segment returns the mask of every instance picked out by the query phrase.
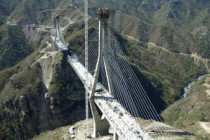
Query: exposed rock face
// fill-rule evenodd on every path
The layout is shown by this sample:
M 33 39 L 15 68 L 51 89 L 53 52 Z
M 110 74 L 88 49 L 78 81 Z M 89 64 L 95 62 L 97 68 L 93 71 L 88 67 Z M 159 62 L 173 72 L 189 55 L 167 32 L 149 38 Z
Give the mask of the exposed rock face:
M 84 118 L 85 114 L 84 111 L 85 111 L 83 102 L 84 98 L 83 87 L 66 60 L 63 56 L 62 52 L 46 52 L 46 50 L 42 50 L 42 51 L 38 53 L 38 56 L 34 62 L 28 66 L 24 66 L 24 63 L 19 69 L 16 74 L 13 74 L 3 90 L 0 93 L 1 97 L 0 102 L 0 131 L 6 133 L 0 135 L 0 139 L 26 139 L 32 137 L 37 134 L 47 129 L 51 129 L 72 123 Z
M 37 41 L 40 40 L 41 34 L 42 33 L 40 28 L 40 30 L 39 30 L 34 27 L 28 26 L 27 26 L 23 28 L 23 31 L 27 39 L 31 42 Z

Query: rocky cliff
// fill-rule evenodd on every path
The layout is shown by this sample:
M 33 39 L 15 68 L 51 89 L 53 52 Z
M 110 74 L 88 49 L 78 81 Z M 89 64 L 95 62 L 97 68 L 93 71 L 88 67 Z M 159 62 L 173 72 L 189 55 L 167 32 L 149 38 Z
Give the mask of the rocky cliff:
M 16 66 L 11 70 L 5 70 L 0 73 L 0 75 L 7 75 L 4 81 L 0 81 L 6 83 L 0 89 L 0 132 L 5 132 L 0 135 L 0 139 L 26 139 L 32 137 L 32 136 L 48 129 L 52 129 L 60 126 L 70 124 L 84 118 L 84 109 L 83 103 L 84 95 L 83 90 L 81 84 L 78 79 L 73 72 L 69 64 L 67 64 L 66 60 L 61 52 L 51 52 L 51 46 L 48 42 L 48 46 L 46 48 L 32 54 L 34 59 L 30 55 L 28 61 L 27 59 Z

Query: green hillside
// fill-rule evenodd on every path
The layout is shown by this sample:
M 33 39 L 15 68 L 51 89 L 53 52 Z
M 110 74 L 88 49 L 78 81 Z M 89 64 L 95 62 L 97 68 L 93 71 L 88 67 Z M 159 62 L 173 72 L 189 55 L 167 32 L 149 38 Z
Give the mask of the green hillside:
M 169 50 L 175 52 L 180 52 L 189 54 L 193 53 L 197 53 L 202 56 L 206 58 L 210 58 L 209 53 L 210 55 L 209 33 L 210 35 L 209 27 L 210 29 L 210 2 L 207 0 L 198 1 L 198 0 L 189 1 L 187 0 L 119 0 L 121 1 L 109 0 L 105 1 L 101 0 L 90 0 L 90 15 L 96 18 L 96 12 L 99 7 L 108 7 L 111 11 L 111 17 L 110 24 L 123 34 L 130 36 L 140 41 L 148 42 L 148 41 L 152 42 Z M 51 14 L 50 12 L 46 12 L 42 13 L 43 9 L 55 8 L 70 9 L 77 11 L 78 9 L 83 10 L 83 4 L 78 4 L 76 8 L 71 6 L 67 0 L 62 0 L 60 1 L 56 0 L 52 1 L 48 0 L 45 1 L 23 0 L 18 4 L 10 15 L 11 21 L 27 23 L 37 23 L 41 24 L 44 23 L 46 24 L 50 22 Z M 56 14 L 66 15 L 68 12 L 55 11 Z M 69 12 L 68 16 L 73 16 L 74 12 Z M 71 4 L 74 1 L 70 1 Z
M 168 105 L 181 97 L 183 87 L 197 76 L 206 72 L 203 63 L 194 63 L 193 59 L 189 57 L 178 54 L 183 53 L 188 54 L 195 53 L 209 59 L 210 50 L 209 41 L 209 1 L 207 0 L 202 1 L 170 0 L 119 0 L 121 1 L 109 0 L 105 1 L 101 0 L 96 1 L 92 0 L 90 2 L 90 14 L 92 17 L 96 17 L 97 7 L 108 7 L 111 11 L 110 26 L 116 30 L 125 39 L 129 39 L 125 48 L 127 51 L 128 57 L 145 77 L 152 83 L 156 90 L 155 94 L 159 94 L 164 103 Z M 20 23 L 38 23 L 48 25 L 51 20 L 51 12 L 42 13 L 42 9 L 48 9 L 52 7 L 63 8 L 63 7 L 73 10 L 71 11 L 82 10 L 83 5 L 78 3 L 77 8 L 71 7 L 66 0 L 56 1 L 58 0 L 53 1 L 47 0 L 48 1 L 23 0 L 19 2 L 10 15 L 10 20 Z M 80 34 L 83 35 L 81 31 L 74 31 L 73 35 L 65 37 L 74 40 L 74 37 L 81 44 L 81 38 L 76 35 Z M 63 16 L 74 17 L 75 12 L 59 11 L 55 13 L 60 14 L 62 19 Z M 147 42 L 152 42 L 159 46 L 168 50 L 169 52 L 155 48 L 151 48 L 147 46 Z M 70 42 L 70 45 L 77 45 L 74 43 Z M 66 31 L 71 32 L 72 30 Z
M 33 45 L 27 41 L 21 27 L 17 26 L 3 26 L 1 27 L 0 28 L 0 69 L 11 66 L 17 63 L 18 62 L 33 51 Z
M 6 22 L 7 18 L 14 9 L 18 3 L 19 2 L 22 0 L 14 0 L 16 1 L 12 0 L 0 0 L 0 26 Z
M 187 97 L 176 102 L 163 112 L 163 117 L 166 122 L 170 124 L 186 130 L 190 132 L 194 133 L 201 136 L 198 139 L 206 140 L 210 138 L 210 137 L 208 129 L 208 125 L 210 121 L 210 115 L 209 111 L 210 103 L 209 104 L 210 98 L 210 76 L 205 76 L 194 84 L 190 90 L 188 92 Z
M 97 17 L 96 12 L 98 7 L 108 7 L 111 11 L 110 26 L 116 29 L 119 34 L 134 40 L 138 42 L 129 43 L 126 49 L 129 59 L 133 61 L 135 60 L 135 64 L 143 74 L 151 80 L 156 88 L 158 90 L 166 104 L 170 104 L 175 100 L 179 98 L 182 92 L 181 91 L 186 84 L 198 75 L 205 73 L 204 65 L 200 64 L 194 64 L 193 59 L 181 55 L 178 53 L 183 53 L 187 54 L 196 53 L 206 58 L 210 58 L 209 30 L 210 26 L 209 21 L 209 8 L 210 2 L 207 0 L 200 1 L 196 0 L 193 1 L 181 0 L 119 0 L 121 1 L 109 0 L 105 1 L 101 0 L 96 1 L 92 0 L 90 2 L 90 15 L 93 17 Z M 4 1 L 4 7 L 10 7 L 6 14 L 10 16 L 9 20 L 12 22 L 23 23 L 32 23 L 49 25 L 51 20 L 51 12 L 46 12 L 42 13 L 42 10 L 52 8 L 65 8 L 73 10 L 71 11 L 82 10 L 83 5 L 78 3 L 77 8 L 70 6 L 69 1 L 63 0 L 60 1 L 56 0 L 53 1 L 49 0 L 44 1 L 26 0 L 19 0 L 21 1 L 7 3 Z M 152 42 L 161 47 L 171 51 L 171 53 L 154 48 L 147 48 L 147 42 Z M 54 12 L 63 16 L 74 17 L 75 12 L 59 11 Z M 28 53 L 30 48 L 27 48 L 22 54 Z M 70 37 L 66 37 L 72 39 L 77 36 L 74 35 Z M 134 51 L 139 48 L 139 51 Z M 17 53 L 18 56 L 21 56 Z
M 194 87 L 191 95 L 183 100 L 183 90 L 186 85 L 200 75 L 206 74 L 210 65 L 210 46 L 210 0 L 105 0 L 89 0 L 90 4 L 89 13 L 91 18 L 89 23 L 91 32 L 97 28 L 97 11 L 99 7 L 108 7 L 111 12 L 109 24 L 127 58 L 155 107 L 159 113 L 163 112 L 162 118 L 169 124 L 185 129 L 189 127 L 189 131 L 202 136 L 203 132 L 196 133 L 197 126 L 194 122 L 203 122 L 205 123 L 209 121 L 209 105 L 206 98 L 205 88 L 200 85 L 205 83 L 199 83 L 199 87 Z M 6 139 L 2 133 L 15 138 L 18 134 L 13 132 L 24 133 L 23 136 L 27 138 L 46 130 L 54 128 L 74 122 L 76 117 L 71 115 L 72 110 L 80 110 L 85 111 L 82 107 L 84 102 L 84 96 L 82 87 L 73 73 L 69 65 L 67 66 L 61 54 L 55 54 L 43 48 L 49 45 L 50 40 L 45 36 L 40 37 L 42 44 L 31 43 L 26 39 L 22 26 L 12 26 L 7 24 L 15 23 L 23 25 L 35 23 L 37 25 L 51 26 L 51 12 L 42 12 L 52 8 L 69 9 L 64 11 L 60 10 L 54 11 L 54 15 L 60 15 L 62 26 L 67 25 L 65 32 L 65 38 L 69 45 L 71 53 L 80 47 L 84 43 L 83 4 L 76 4 L 75 8 L 68 4 L 75 0 L 36 0 L 0 0 L 0 104 L 0 139 Z M 192 114 L 189 113 L 192 107 L 191 100 L 196 102 L 193 108 Z M 198 59 L 194 59 L 191 54 L 197 53 Z M 9 115 L 13 121 L 8 120 Z M 15 128 L 13 123 L 18 124 Z M 80 118 L 85 117 L 82 115 L 80 114 Z M 203 58 L 207 58 L 204 63 Z M 67 114 L 59 113 L 63 111 Z M 38 120 L 39 125 L 35 124 Z M 40 117 L 44 113 L 44 117 Z M 56 108 L 56 111 L 51 108 Z

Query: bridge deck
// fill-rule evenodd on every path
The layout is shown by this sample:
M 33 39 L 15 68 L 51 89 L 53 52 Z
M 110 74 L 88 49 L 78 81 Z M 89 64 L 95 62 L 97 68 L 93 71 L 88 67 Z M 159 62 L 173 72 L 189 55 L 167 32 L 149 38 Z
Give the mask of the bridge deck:
M 64 44 L 60 39 L 55 37 L 56 36 L 51 35 L 51 40 L 52 38 L 53 42 L 55 42 L 58 47 L 63 51 L 67 51 L 68 50 L 68 46 L 66 45 L 64 45 Z
M 142 139 L 147 140 L 154 140 L 148 134 L 148 133 L 144 131 L 136 121 L 123 107 L 100 83 L 97 83 L 96 90 L 95 98 L 95 102 L 106 118 L 117 133 L 121 139 L 125 139 L 130 140 L 130 139 L 134 140 L 138 140 Z M 87 70 L 78 60 L 76 56 L 68 56 L 68 61 L 74 70 L 75 71 L 89 93 L 90 93 L 91 84 L 93 80 L 93 75 L 90 74 Z

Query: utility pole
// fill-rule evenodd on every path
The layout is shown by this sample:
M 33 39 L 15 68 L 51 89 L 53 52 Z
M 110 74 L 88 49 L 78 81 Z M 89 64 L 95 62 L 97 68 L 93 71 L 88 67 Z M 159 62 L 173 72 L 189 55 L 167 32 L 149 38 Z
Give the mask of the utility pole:
M 85 68 L 87 69 L 87 73 L 89 71 L 88 68 L 89 67 L 88 64 L 88 49 L 89 51 L 88 46 L 88 35 L 89 37 L 88 32 L 88 0 L 84 0 L 85 4 L 83 5 L 85 5 L 84 10 L 85 8 Z M 86 137 L 89 137 L 90 133 L 89 135 L 89 127 L 88 123 L 89 115 L 89 94 L 87 90 L 85 92 L 85 98 L 86 114 Z

